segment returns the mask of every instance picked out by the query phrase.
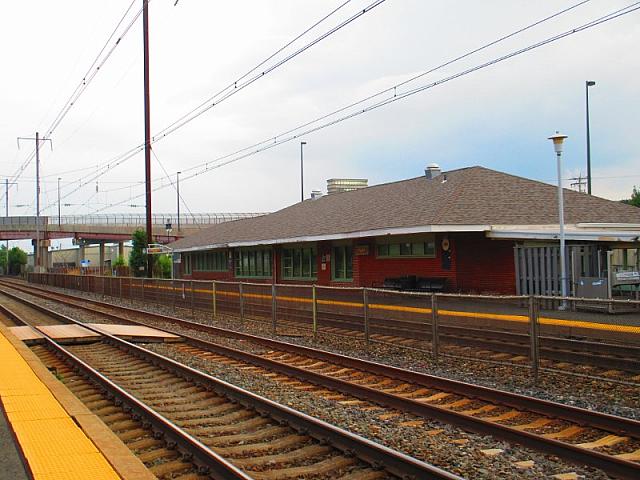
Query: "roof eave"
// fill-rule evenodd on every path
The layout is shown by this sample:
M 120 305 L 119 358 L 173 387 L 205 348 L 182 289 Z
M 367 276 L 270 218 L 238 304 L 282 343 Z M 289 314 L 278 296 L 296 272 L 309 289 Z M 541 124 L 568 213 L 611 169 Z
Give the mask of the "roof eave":
M 389 235 L 401 235 L 425 233 L 481 232 L 490 230 L 490 225 L 423 225 L 425 226 L 402 227 L 378 229 L 330 234 L 315 235 L 268 239 L 244 241 L 224 243 L 216 243 L 191 247 L 177 248 L 173 251 L 180 253 L 185 252 L 225 248 L 244 247 L 266 245 L 274 245 L 294 243 L 326 241 L 358 238 L 375 237 Z

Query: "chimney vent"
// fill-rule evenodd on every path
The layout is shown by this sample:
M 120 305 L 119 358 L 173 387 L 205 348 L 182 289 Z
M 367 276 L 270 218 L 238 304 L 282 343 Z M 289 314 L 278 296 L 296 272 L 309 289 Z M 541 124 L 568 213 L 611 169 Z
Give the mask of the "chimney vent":
M 425 169 L 425 177 L 428 179 L 432 179 L 440 175 L 441 174 L 441 170 L 439 165 L 435 163 L 430 163 Z

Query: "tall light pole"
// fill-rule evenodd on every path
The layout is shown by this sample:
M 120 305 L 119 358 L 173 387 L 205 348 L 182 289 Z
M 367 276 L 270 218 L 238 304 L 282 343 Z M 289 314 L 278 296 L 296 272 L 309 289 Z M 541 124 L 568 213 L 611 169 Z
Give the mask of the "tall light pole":
M 561 296 L 566 298 L 567 294 L 566 261 L 565 260 L 565 244 L 564 221 L 564 213 L 562 180 L 561 171 L 561 157 L 563 149 L 563 143 L 567 136 L 557 132 L 548 139 L 553 141 L 554 149 L 557 159 L 558 191 L 558 210 L 559 220 L 560 242 L 560 250 L 561 276 L 560 280 L 561 286 Z M 562 310 L 566 309 L 566 301 L 563 300 L 561 306 Z
M 590 196 L 592 194 L 591 169 L 591 163 L 590 140 L 590 127 L 589 104 L 589 87 L 597 85 L 595 81 L 586 81 L 585 85 L 586 97 L 586 130 L 587 152 L 587 191 Z
M 180 232 L 180 192 L 179 181 L 179 177 L 181 173 L 179 170 L 177 173 L 176 171 L 176 182 L 177 204 L 177 231 Z
M 57 184 L 58 210 L 58 225 L 60 229 L 61 221 L 61 212 L 60 193 L 60 185 L 61 177 L 57 177 Z
M 304 172 L 303 165 L 303 147 L 308 143 L 304 141 L 303 140 L 300 144 L 300 164 L 301 186 L 301 202 L 305 201 L 304 200 L 304 177 L 303 170 Z

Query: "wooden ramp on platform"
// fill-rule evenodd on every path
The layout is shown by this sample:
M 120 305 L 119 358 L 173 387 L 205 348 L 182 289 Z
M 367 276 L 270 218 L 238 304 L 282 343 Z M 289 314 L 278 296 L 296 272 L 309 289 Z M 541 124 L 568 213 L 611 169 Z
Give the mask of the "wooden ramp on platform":
M 73 324 L 29 327 L 23 326 L 9 327 L 10 331 L 18 338 L 27 344 L 40 343 L 44 341 L 44 334 L 63 344 L 84 343 L 97 341 L 102 337 L 101 333 L 95 332 L 79 325 Z M 174 342 L 181 341 L 181 337 L 149 327 L 143 326 L 108 324 L 86 324 L 87 326 L 105 334 L 113 335 L 130 341 L 145 342 Z
M 145 326 L 114 324 L 107 324 L 87 323 L 86 325 L 97 330 L 126 340 L 150 342 L 175 342 L 183 340 L 179 336 L 160 330 Z

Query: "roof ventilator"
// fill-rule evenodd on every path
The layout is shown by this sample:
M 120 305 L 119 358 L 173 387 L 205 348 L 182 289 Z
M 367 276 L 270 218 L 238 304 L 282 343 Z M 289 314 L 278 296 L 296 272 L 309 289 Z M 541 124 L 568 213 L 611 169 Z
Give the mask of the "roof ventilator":
M 430 163 L 425 169 L 425 177 L 428 179 L 432 179 L 440 175 L 441 173 L 441 169 L 439 165 L 435 163 Z

